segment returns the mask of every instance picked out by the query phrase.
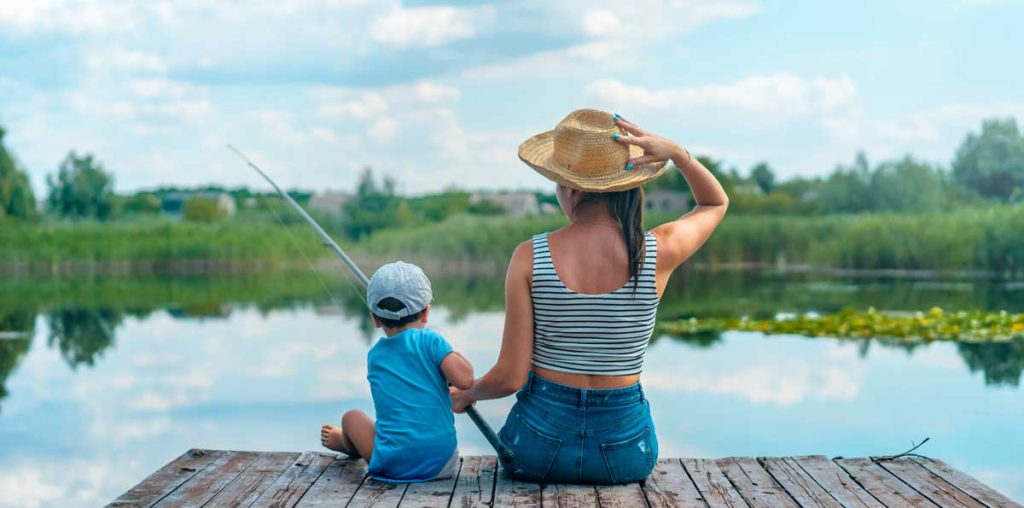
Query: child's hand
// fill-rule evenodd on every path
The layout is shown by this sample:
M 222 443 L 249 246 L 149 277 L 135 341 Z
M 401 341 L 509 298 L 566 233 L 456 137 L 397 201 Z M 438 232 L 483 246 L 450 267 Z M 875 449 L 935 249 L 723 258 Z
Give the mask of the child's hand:
M 455 413 L 463 413 L 467 407 L 469 407 L 475 404 L 475 400 L 470 397 L 466 390 L 462 390 L 453 386 L 452 385 L 449 389 L 452 404 L 452 408 Z

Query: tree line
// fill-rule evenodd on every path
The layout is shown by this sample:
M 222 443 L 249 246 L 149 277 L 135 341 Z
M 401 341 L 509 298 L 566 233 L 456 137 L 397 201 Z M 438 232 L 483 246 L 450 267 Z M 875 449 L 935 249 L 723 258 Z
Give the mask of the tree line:
M 980 131 L 967 133 L 948 168 L 919 160 L 910 155 L 873 164 L 860 152 L 851 163 L 837 165 L 829 175 L 821 177 L 795 177 L 781 181 L 767 162 L 757 163 L 744 174 L 720 160 L 704 156 L 699 158 L 721 180 L 731 198 L 731 212 L 738 214 L 807 215 L 868 213 L 873 212 L 929 212 L 956 206 L 1024 201 L 1024 139 L 1014 118 L 983 120 Z M 254 192 L 246 187 L 228 188 L 213 186 L 185 189 L 170 186 L 123 195 L 114 193 L 114 175 L 92 154 L 69 153 L 46 179 L 47 192 L 43 207 L 38 207 L 28 177 L 4 143 L 4 131 L 0 127 L 0 219 L 37 220 L 42 216 L 103 221 L 160 213 L 162 197 L 175 192 L 222 192 L 231 195 L 240 210 L 250 210 L 252 215 L 273 214 L 284 220 L 294 220 L 272 193 Z M 399 195 L 392 177 L 378 178 L 368 167 L 361 175 L 352 197 L 344 206 L 342 215 L 321 217 L 336 231 L 356 240 L 382 229 L 442 221 L 456 214 L 497 215 L 503 210 L 487 200 L 472 202 L 467 191 L 452 189 L 429 195 L 408 197 Z M 647 185 L 647 191 L 663 190 L 689 192 L 685 181 L 677 171 L 667 171 L 665 176 Z M 219 218 L 215 205 L 197 202 L 184 211 L 186 218 L 209 222 Z M 540 203 L 557 204 L 553 193 L 537 192 L 536 197 Z M 301 203 L 308 201 L 311 192 L 293 191 L 292 196 Z
M 732 213 L 803 214 L 850 214 L 874 212 L 930 212 L 957 206 L 1024 201 L 1024 139 L 1014 118 L 983 120 L 980 132 L 967 133 L 948 168 L 918 160 L 911 155 L 871 164 L 863 152 L 857 154 L 852 164 L 838 164 L 831 173 L 822 177 L 797 177 L 778 182 L 775 173 L 765 161 L 754 165 L 746 175 L 741 175 L 737 168 L 726 169 L 724 162 L 706 157 L 698 157 L 720 180 L 730 196 Z M 688 190 L 684 179 L 675 171 L 649 185 L 648 189 Z

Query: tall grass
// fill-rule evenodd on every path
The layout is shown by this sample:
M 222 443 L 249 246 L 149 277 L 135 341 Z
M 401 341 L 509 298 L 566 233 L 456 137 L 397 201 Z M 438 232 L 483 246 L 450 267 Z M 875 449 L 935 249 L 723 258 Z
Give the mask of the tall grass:
M 809 266 L 818 268 L 963 271 L 984 271 L 1006 276 L 1024 276 L 1024 205 L 1002 206 L 922 214 L 868 214 L 809 217 L 762 215 L 729 215 L 691 263 L 704 265 Z M 300 266 L 302 254 L 312 257 L 329 256 L 306 225 L 231 221 L 203 224 L 154 219 L 120 223 L 64 222 L 52 224 L 0 223 L 0 263 L 119 262 L 172 262 L 182 260 L 261 262 L 276 266 Z M 559 228 L 567 223 L 562 215 L 519 217 L 454 216 L 442 222 L 380 231 L 351 246 L 355 257 L 368 261 L 402 258 L 421 262 L 473 264 L 480 263 L 503 267 L 516 246 L 534 234 Z M 649 216 L 648 227 L 670 220 L 672 216 Z
M 959 210 L 954 212 L 917 214 L 869 214 L 804 217 L 763 215 L 730 215 L 693 259 L 694 263 L 713 265 L 804 265 L 823 268 L 876 270 L 988 271 L 1007 276 L 1024 276 L 1024 205 Z M 458 217 L 435 225 L 379 232 L 361 243 L 358 248 L 367 255 L 460 261 L 469 259 L 506 261 L 516 246 L 537 233 L 565 225 L 565 218 L 545 216 L 519 219 L 475 217 Z M 649 228 L 671 219 L 671 216 L 652 216 L 646 221 Z
M 205 224 L 155 219 L 126 222 L 61 222 L 49 224 L 36 224 L 11 222 L 0 224 L 0 262 L 17 262 L 35 264 L 66 262 L 165 262 L 185 260 L 291 262 L 297 255 L 287 233 L 280 225 L 225 222 Z M 295 240 L 306 252 L 317 252 L 318 243 L 306 226 L 288 226 Z

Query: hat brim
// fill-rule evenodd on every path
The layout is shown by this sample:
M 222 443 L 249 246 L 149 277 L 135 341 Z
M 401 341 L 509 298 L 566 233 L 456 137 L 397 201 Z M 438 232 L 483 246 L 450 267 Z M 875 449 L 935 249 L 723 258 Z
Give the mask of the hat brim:
M 596 177 L 587 177 L 575 174 L 559 166 L 555 161 L 553 156 L 554 152 L 553 129 L 536 135 L 523 142 L 519 148 L 519 156 L 522 161 L 546 178 L 570 188 L 591 192 L 612 192 L 626 190 L 638 187 L 660 176 L 666 167 L 667 161 L 637 165 L 633 170 L 623 170 Z M 643 148 L 629 144 L 630 158 L 643 156 Z

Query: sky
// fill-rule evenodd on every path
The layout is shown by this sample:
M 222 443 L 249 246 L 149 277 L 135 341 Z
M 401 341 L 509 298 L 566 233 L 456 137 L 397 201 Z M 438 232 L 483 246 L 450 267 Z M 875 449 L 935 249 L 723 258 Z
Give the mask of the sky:
M 616 112 L 651 130 L 745 172 L 758 161 L 767 161 L 780 177 L 825 175 L 863 150 L 874 161 L 910 155 L 947 166 L 961 140 L 989 117 L 1024 117 L 1023 2 L 1015 0 L 918 0 L 839 2 L 740 0 L 443 2 L 383 0 L 166 1 L 0 0 L 0 123 L 9 131 L 4 141 L 30 175 L 36 194 L 45 194 L 45 180 L 70 150 L 93 153 L 115 176 L 115 188 L 122 193 L 162 185 L 261 185 L 225 146 L 236 145 L 289 188 L 350 190 L 364 166 L 395 178 L 402 193 L 416 194 L 456 187 L 472 189 L 548 189 L 553 185 L 517 160 L 517 147 L 526 137 L 551 128 L 570 111 L 585 106 Z

